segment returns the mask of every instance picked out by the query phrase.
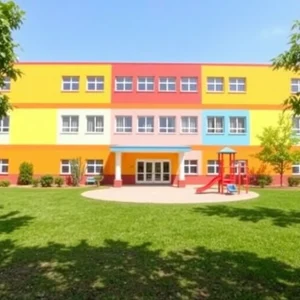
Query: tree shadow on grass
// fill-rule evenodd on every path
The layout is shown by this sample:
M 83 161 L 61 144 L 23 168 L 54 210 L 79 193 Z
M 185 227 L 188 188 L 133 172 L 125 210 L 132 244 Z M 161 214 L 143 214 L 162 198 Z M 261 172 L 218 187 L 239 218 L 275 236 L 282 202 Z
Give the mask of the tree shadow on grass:
M 213 251 L 203 247 L 164 254 L 159 250 L 152 250 L 149 244 L 131 245 L 123 241 L 106 240 L 104 245 L 97 247 L 89 245 L 84 241 L 75 246 L 66 246 L 62 244 L 49 244 L 44 247 L 19 247 L 9 240 L 0 242 L 0 299 L 134 299 L 239 299 L 298 299 L 300 292 L 300 270 L 271 258 L 260 258 L 256 254 L 247 252 Z
M 29 223 L 33 218 L 34 217 L 27 216 L 21 215 L 23 216 L 17 216 L 21 214 L 20 213 L 19 211 L 13 211 L 8 213 L 0 215 L 0 234 L 3 233 L 10 233 L 19 228 L 25 226 L 29 224 Z
M 291 226 L 296 224 L 300 224 L 300 211 L 292 210 L 287 211 L 278 209 L 269 208 L 261 207 L 257 207 L 248 209 L 244 208 L 238 208 L 229 206 L 221 205 L 215 205 L 211 206 L 203 207 L 198 207 L 193 210 L 198 213 L 209 216 L 217 216 L 231 218 L 236 218 L 241 221 L 251 222 L 256 223 L 263 220 L 270 220 L 274 225 L 282 227 L 286 227 Z

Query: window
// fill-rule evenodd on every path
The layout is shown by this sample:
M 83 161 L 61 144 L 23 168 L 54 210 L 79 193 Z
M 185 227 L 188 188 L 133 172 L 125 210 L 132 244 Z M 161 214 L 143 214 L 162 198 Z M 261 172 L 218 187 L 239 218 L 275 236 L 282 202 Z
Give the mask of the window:
M 86 167 L 86 174 L 93 175 L 99 174 L 103 174 L 103 160 L 87 160 Z
M 294 163 L 292 167 L 292 171 L 293 175 L 300 175 L 300 162 L 296 162 L 298 163 Z
M 63 76 L 62 90 L 65 91 L 78 91 L 79 89 L 79 76 Z
M 5 76 L 3 83 L 3 85 L 0 89 L 2 91 L 10 91 L 11 87 L 11 83 L 10 78 L 6 77 Z
M 198 161 L 196 160 L 185 160 L 184 162 L 184 166 L 185 174 L 190 175 L 197 175 L 198 173 Z
M 197 92 L 198 88 L 198 78 L 196 77 L 182 77 L 181 80 L 181 91 L 184 92 Z
M 175 92 L 176 90 L 176 78 L 174 77 L 163 77 L 159 78 L 159 91 L 170 92 Z
M 198 123 L 197 117 L 195 116 L 185 116 L 181 118 L 181 132 L 184 133 L 197 133 L 198 129 L 197 123 Z
M 87 116 L 87 133 L 103 133 L 104 131 L 104 117 L 102 116 Z
M 219 165 L 217 160 L 208 160 L 207 165 L 207 174 L 211 175 L 215 175 L 219 173 Z
M 245 92 L 246 90 L 246 79 L 244 78 L 229 78 L 229 88 L 230 92 L 237 92 L 237 93 L 241 92 Z
M 65 160 L 61 160 L 60 173 L 61 174 L 71 174 L 71 164 L 70 160 L 69 160 L 63 159 Z
M 9 160 L 7 159 L 0 159 L 0 174 L 8 174 Z
M 294 131 L 296 135 L 300 135 L 300 117 L 294 117 L 293 120 L 293 131 Z
M 229 132 L 232 134 L 237 134 L 246 133 L 246 118 L 244 117 L 230 117 L 230 128 Z
M 246 167 L 247 161 L 245 160 L 236 160 L 235 163 L 235 174 L 238 174 L 240 171 L 240 174 L 246 174 Z M 239 166 L 240 170 L 238 168 Z
M 0 133 L 8 133 L 9 131 L 9 117 L 7 116 L 8 117 L 4 117 L 0 119 Z
M 88 76 L 87 79 L 87 91 L 103 91 L 104 89 L 104 77 L 102 76 Z
M 214 134 L 220 134 L 224 133 L 224 118 L 222 117 L 208 117 L 207 120 L 207 133 Z
M 116 116 L 116 132 L 119 133 L 128 133 L 132 132 L 132 117 L 130 116 Z
M 154 131 L 154 117 L 145 116 L 142 116 L 138 117 L 138 132 L 141 133 L 153 133 Z
M 291 79 L 291 92 L 294 93 L 299 93 L 300 91 L 300 79 Z
M 79 130 L 79 116 L 62 116 L 62 132 L 65 133 L 77 133 Z
M 160 117 L 159 120 L 159 132 L 162 133 L 174 133 L 175 131 L 176 125 L 175 127 L 176 119 L 175 117 Z
M 207 91 L 212 92 L 223 92 L 224 90 L 224 79 L 221 77 L 208 77 L 207 80 Z
M 116 77 L 115 82 L 115 91 L 132 91 L 133 85 L 133 81 L 132 77 Z
M 138 81 L 137 88 L 138 91 L 154 91 L 154 77 L 138 77 Z

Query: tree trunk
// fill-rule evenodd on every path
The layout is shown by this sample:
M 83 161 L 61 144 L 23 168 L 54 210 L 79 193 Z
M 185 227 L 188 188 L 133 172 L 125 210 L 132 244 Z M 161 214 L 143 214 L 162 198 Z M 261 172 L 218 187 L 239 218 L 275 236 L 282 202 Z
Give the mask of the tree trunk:
M 280 177 L 280 185 L 282 188 L 283 184 L 283 175 L 281 172 Z

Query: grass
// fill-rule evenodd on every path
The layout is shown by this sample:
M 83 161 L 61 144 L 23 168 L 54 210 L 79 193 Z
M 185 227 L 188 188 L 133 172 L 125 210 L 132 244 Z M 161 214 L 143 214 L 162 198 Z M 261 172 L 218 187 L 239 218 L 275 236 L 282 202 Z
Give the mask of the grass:
M 256 299 L 300 299 L 300 195 L 298 191 L 259 190 L 261 197 L 252 201 L 221 205 L 153 205 L 98 202 L 85 199 L 80 196 L 81 189 L 52 190 L 12 189 L 1 189 L 0 206 L 0 299 L 162 299 Z

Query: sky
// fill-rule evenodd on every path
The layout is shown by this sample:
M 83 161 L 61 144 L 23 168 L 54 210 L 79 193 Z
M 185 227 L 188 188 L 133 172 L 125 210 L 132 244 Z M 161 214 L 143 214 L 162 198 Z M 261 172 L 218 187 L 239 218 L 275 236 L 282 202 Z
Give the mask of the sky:
M 18 52 L 20 61 L 24 61 L 119 62 L 168 62 L 223 63 L 267 63 L 276 56 L 287 48 L 288 39 L 293 21 L 300 18 L 300 0 L 146 0 L 15 0 L 26 13 L 26 19 L 20 30 L 14 34 L 15 40 L 23 46 Z

